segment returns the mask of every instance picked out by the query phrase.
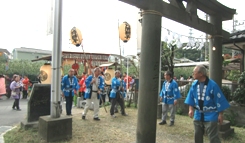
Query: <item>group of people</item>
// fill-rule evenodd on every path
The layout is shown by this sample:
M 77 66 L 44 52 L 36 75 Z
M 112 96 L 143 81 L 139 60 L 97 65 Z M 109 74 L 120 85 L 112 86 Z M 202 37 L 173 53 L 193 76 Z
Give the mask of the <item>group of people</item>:
M 12 109 L 17 111 L 21 111 L 20 107 L 19 106 L 19 101 L 22 97 L 22 99 L 27 99 L 27 98 L 30 93 L 32 86 L 32 82 L 28 79 L 27 75 L 26 77 L 25 75 L 23 79 L 22 76 L 15 74 L 14 74 L 11 80 L 7 75 L 0 75 L 0 96 L 5 95 L 7 94 L 6 90 L 8 87 L 6 87 L 6 83 L 5 85 L 6 80 L 10 80 L 11 82 L 9 86 L 10 90 L 11 90 L 11 98 L 15 99 L 13 104 Z
M 189 91 L 184 103 L 189 105 L 189 117 L 194 119 L 193 123 L 194 125 L 194 139 L 196 143 L 203 143 L 203 136 L 206 131 L 208 136 L 211 143 L 219 143 L 221 142 L 219 138 L 218 129 L 218 123 L 221 124 L 223 123 L 223 111 L 230 106 L 228 102 L 222 92 L 220 88 L 212 79 L 208 78 L 206 69 L 203 65 L 199 65 L 194 68 L 193 73 L 193 78 L 195 79 L 192 84 Z M 180 92 L 176 81 L 172 79 L 172 73 L 168 71 L 164 73 L 165 80 L 162 86 L 162 89 L 160 93 L 160 99 L 162 102 L 162 121 L 158 125 L 163 125 L 167 124 L 166 119 L 167 113 L 170 109 L 170 126 L 173 126 L 175 122 L 175 106 L 179 98 L 181 98 Z
M 72 116 L 72 111 L 71 113 L 73 103 L 72 103 L 78 94 L 79 95 L 86 100 L 86 102 L 83 113 L 82 114 L 82 119 L 86 119 L 86 116 L 88 112 L 89 106 L 90 108 L 92 103 L 93 105 L 94 112 L 93 119 L 97 121 L 99 121 L 100 120 L 99 115 L 100 104 L 105 102 L 106 95 L 105 86 L 105 78 L 103 73 L 99 67 L 95 67 L 97 68 L 93 69 L 92 74 L 87 76 L 85 72 L 83 75 L 81 79 L 80 80 L 74 75 L 75 73 L 74 69 L 70 69 L 68 75 L 66 75 L 62 78 L 61 85 L 62 95 L 66 100 L 66 113 L 68 116 Z M 117 70 L 115 72 L 115 76 L 112 80 L 111 85 L 111 89 L 109 95 L 110 100 L 111 104 L 110 114 L 113 118 L 117 117 L 114 114 L 116 110 L 116 105 L 119 104 L 121 108 L 121 114 L 124 116 L 128 116 L 125 112 L 124 102 L 124 98 L 126 97 L 127 84 L 128 82 L 128 87 L 132 86 L 134 79 L 134 78 L 129 77 L 125 72 L 122 76 L 121 71 Z

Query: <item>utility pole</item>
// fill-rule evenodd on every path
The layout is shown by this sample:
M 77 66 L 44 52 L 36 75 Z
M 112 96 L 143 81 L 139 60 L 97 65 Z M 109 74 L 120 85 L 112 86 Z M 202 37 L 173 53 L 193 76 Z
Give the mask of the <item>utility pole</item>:
M 239 26 L 244 25 L 244 22 L 240 23 L 239 23 L 237 19 L 236 21 L 234 15 L 233 17 L 233 28 L 232 32 L 233 34 L 236 30 L 236 27 Z M 236 14 L 237 16 L 237 13 Z
M 208 54 L 209 50 L 208 47 L 209 49 L 208 39 L 208 35 L 206 32 L 206 36 L 205 47 L 205 61 L 208 61 Z M 209 22 L 209 15 L 207 14 L 205 15 L 206 19 L 206 22 Z
M 120 36 L 118 37 L 119 39 L 119 43 L 120 57 L 120 70 L 122 73 L 122 61 L 121 48 L 120 40 Z M 118 30 L 120 25 L 119 24 L 119 18 L 118 21 Z M 116 68 L 115 70 L 117 70 Z

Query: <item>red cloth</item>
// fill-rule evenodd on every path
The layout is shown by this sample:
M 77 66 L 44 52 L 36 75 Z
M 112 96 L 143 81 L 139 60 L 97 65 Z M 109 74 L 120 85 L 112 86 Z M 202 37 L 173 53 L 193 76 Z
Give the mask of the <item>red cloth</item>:
M 128 89 L 130 85 L 131 80 L 132 82 L 132 77 L 128 76 L 125 76 L 124 81 L 126 84 Z M 127 81 L 128 79 L 128 83 Z
M 28 78 L 24 78 L 26 79 L 23 79 L 22 83 L 23 83 L 24 90 L 28 90 L 29 79 Z
M 79 83 L 80 88 L 79 89 L 80 92 L 85 92 L 86 88 L 85 82 L 86 78 L 86 76 L 82 76 L 82 77 Z

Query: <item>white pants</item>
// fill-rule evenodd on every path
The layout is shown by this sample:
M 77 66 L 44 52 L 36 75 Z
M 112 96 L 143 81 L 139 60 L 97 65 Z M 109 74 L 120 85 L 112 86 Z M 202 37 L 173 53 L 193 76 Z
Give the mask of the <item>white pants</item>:
M 86 103 L 83 114 L 81 115 L 86 116 L 87 113 L 89 108 L 90 107 L 92 102 L 94 103 L 94 118 L 98 118 L 99 110 L 99 99 L 96 97 L 98 96 L 96 92 L 92 92 L 91 99 L 86 99 Z

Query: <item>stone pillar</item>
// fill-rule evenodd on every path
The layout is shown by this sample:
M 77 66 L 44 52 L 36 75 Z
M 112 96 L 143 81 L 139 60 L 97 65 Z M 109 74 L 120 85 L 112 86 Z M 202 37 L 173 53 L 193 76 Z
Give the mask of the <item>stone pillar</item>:
M 212 79 L 221 87 L 222 81 L 222 64 L 223 66 L 222 57 L 222 21 L 221 17 L 217 16 L 210 15 L 210 23 L 214 25 L 216 29 L 216 33 L 212 35 L 212 39 L 210 39 L 209 58 L 210 62 L 209 63 L 209 77 Z
M 137 143 L 156 143 L 156 129 L 157 111 L 158 95 L 159 65 L 161 38 L 161 17 L 162 16 L 150 13 L 146 13 L 143 15 L 142 28 L 142 34 L 141 49 L 140 60 L 141 58 L 140 66 L 139 98 L 138 112 L 137 127 Z M 159 0 L 152 0 L 152 5 L 157 5 L 157 2 L 162 2 Z

